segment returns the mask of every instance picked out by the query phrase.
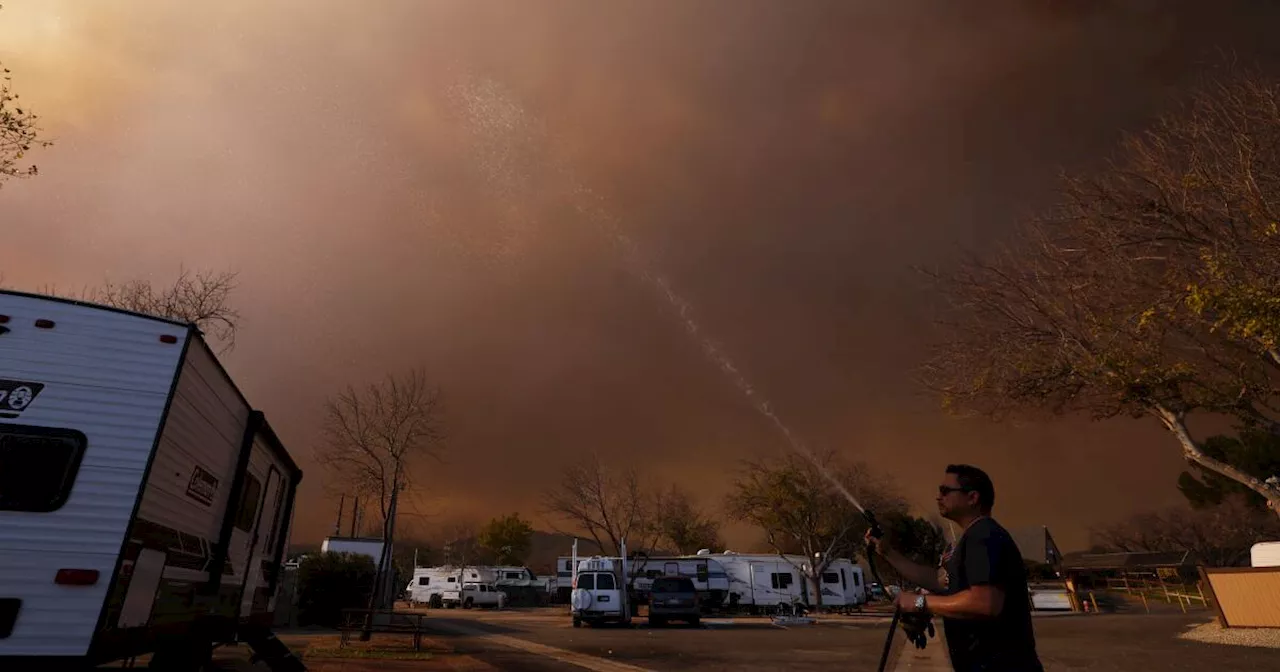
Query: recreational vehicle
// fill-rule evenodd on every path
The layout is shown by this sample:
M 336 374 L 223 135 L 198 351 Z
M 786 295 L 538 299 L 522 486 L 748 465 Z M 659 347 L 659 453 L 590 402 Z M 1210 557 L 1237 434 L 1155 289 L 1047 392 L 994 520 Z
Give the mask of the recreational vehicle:
M 506 595 L 506 603 L 512 605 L 541 605 L 547 602 L 556 589 L 556 579 L 537 577 L 528 567 L 510 566 L 470 566 L 465 569 L 465 581 L 491 584 Z M 406 587 L 407 599 L 416 604 L 426 604 L 433 607 L 442 607 L 442 595 L 449 590 L 455 590 L 462 571 L 457 567 L 441 566 L 437 567 L 420 567 L 414 570 L 414 576 Z
M 197 329 L 187 324 L 70 300 L 0 290 L 0 670 L 79 668 L 154 652 L 152 669 L 192 669 L 208 660 L 215 644 L 246 642 L 275 670 L 305 669 L 270 632 L 297 487 L 303 475 L 261 412 L 254 410 L 223 369 Z
M 414 570 L 413 578 L 406 589 L 409 601 L 415 604 L 425 604 L 437 608 L 443 606 L 442 598 L 445 592 L 457 592 L 459 584 L 464 582 L 490 584 L 494 584 L 497 575 L 491 568 L 475 566 L 462 567 L 454 566 L 441 566 L 437 567 L 420 567 Z
M 724 569 L 728 577 L 729 590 L 727 600 L 729 609 L 743 608 L 753 611 L 785 611 L 797 604 L 817 607 L 818 601 L 813 599 L 813 585 L 800 569 L 809 567 L 806 557 L 796 555 L 742 554 L 726 551 L 714 557 Z M 847 559 L 835 559 L 824 571 L 821 577 L 821 606 L 825 608 L 842 609 L 856 607 L 866 602 L 866 588 L 862 570 Z

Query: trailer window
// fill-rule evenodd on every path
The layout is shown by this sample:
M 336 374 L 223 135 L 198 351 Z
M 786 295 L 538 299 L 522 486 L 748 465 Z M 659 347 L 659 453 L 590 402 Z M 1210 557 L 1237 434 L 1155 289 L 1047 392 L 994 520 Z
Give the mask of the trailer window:
M 73 430 L 14 425 L 0 425 L 0 510 L 35 512 L 52 512 L 62 507 L 69 497 L 88 441 L 83 433 Z
M 836 572 L 827 572 L 822 575 L 823 577 L 823 582 L 829 584 L 833 584 L 840 583 L 840 575 Z
M 771 577 L 772 589 L 786 589 L 793 583 L 793 574 L 789 573 L 772 573 Z
M 699 582 L 704 582 L 708 581 L 708 567 L 706 562 L 696 564 L 696 577 Z
M 418 585 L 422 586 L 426 586 L 430 584 L 430 577 L 426 576 L 418 577 Z
M 256 515 L 262 488 L 260 481 L 250 474 L 246 473 L 243 491 L 235 521 L 235 527 L 246 532 L 251 532 L 256 521 Z

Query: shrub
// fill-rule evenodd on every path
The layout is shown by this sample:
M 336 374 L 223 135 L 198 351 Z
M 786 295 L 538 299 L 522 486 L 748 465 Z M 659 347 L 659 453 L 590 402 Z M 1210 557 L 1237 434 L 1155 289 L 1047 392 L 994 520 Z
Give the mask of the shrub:
M 298 608 L 300 625 L 319 625 L 335 627 L 340 623 L 342 610 L 346 608 L 366 608 L 374 583 L 376 574 L 376 564 L 366 555 L 328 552 L 306 556 L 301 562 L 298 569 Z

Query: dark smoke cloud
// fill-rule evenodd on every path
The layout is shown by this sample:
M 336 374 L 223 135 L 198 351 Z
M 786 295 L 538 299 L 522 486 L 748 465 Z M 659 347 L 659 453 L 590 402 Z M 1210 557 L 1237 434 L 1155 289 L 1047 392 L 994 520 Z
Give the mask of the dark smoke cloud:
M 570 181 L 545 167 L 566 166 L 688 297 L 702 322 L 800 434 L 893 473 L 924 508 L 942 465 L 964 459 L 990 468 L 1001 491 L 1001 515 L 1014 524 L 1048 524 L 1068 546 L 1081 544 L 1085 525 L 1176 499 L 1177 452 L 1158 429 L 1138 423 L 995 426 L 945 420 L 906 376 L 925 340 L 928 300 L 908 266 L 948 262 L 959 246 L 983 247 L 1006 235 L 1019 216 L 1047 204 L 1058 168 L 1094 166 L 1124 130 L 1138 128 L 1227 50 L 1244 62 L 1280 60 L 1270 33 L 1278 12 L 1265 2 L 765 2 L 563 2 L 284 2 L 261 7 L 135 2 L 12 2 L 0 14 L 0 56 L 59 144 L 39 154 L 42 176 L 0 190 L 5 240 L 0 259 L 9 284 L 73 286 L 140 274 L 172 277 L 179 264 L 240 270 L 243 335 L 227 365 L 304 461 L 316 443 L 319 404 L 334 388 L 419 364 L 431 370 L 447 393 L 451 444 L 448 464 L 423 470 L 420 509 L 441 518 L 534 509 L 538 491 L 552 484 L 562 466 L 592 450 L 691 486 L 715 503 L 737 458 L 784 449 L 779 440 L 684 334 L 668 306 L 627 271 L 608 242 L 577 213 Z M 489 86 L 523 111 L 510 144 L 476 132 L 474 101 Z M 296 536 L 318 538 L 333 514 L 310 470 Z

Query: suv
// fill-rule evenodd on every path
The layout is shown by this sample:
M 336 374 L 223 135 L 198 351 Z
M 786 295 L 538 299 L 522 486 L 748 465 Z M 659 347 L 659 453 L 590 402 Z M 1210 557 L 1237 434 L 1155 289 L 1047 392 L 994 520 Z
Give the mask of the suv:
M 660 626 L 671 620 L 683 620 L 694 626 L 700 625 L 700 602 L 693 582 L 690 578 L 669 576 L 654 579 L 650 592 L 648 621 L 651 626 Z

